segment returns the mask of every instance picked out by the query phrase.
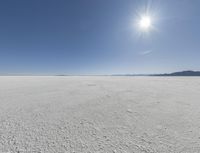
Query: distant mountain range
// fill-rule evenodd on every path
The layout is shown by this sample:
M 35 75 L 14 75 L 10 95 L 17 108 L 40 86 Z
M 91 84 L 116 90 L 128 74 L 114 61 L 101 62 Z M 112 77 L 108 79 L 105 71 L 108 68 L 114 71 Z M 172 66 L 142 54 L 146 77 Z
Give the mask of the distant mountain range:
M 170 73 L 158 74 L 121 74 L 105 75 L 77 75 L 80 76 L 200 76 L 200 71 L 194 71 L 190 70 L 188 71 L 183 71 Z M 55 76 L 78 76 L 76 75 L 69 75 L 62 74 L 58 75 Z
M 188 70 L 190 71 L 183 71 L 170 73 L 158 74 L 117 74 L 111 76 L 200 76 L 200 71 L 194 71 Z
M 149 76 L 200 76 L 200 71 L 183 71 L 179 72 L 170 73 L 160 74 L 155 74 Z

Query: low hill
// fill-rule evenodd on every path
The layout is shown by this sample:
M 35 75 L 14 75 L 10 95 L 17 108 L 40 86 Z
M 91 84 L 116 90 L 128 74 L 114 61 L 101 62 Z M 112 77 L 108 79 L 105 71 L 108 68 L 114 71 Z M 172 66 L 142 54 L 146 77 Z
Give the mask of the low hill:
M 162 74 L 157 74 L 151 76 L 200 76 L 200 71 L 183 71 L 179 72 L 170 73 Z

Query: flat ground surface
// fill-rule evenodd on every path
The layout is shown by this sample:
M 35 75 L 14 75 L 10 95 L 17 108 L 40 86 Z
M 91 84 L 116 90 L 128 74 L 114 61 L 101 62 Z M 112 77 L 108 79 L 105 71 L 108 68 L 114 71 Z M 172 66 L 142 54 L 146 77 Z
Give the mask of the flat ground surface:
M 112 77 L 108 76 L 90 77 L 74 77 L 51 76 L 47 77 L 0 77 L 0 152 L 21 153 L 200 153 L 200 78 L 196 77 Z

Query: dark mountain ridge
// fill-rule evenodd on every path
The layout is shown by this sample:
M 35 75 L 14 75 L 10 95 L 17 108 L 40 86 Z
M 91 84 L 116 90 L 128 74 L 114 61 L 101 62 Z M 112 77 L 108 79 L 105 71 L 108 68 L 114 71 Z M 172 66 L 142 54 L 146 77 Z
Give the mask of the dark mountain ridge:
M 183 71 L 170 73 L 160 74 L 154 74 L 150 76 L 200 76 L 200 71 L 194 71 L 188 70 L 190 71 Z

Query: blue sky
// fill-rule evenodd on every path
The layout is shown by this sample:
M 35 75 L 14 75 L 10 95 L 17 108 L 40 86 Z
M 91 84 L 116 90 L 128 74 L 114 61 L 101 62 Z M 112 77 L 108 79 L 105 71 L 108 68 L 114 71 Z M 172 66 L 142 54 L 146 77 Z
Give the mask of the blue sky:
M 109 74 L 144 73 L 157 73 L 170 72 L 182 70 L 200 70 L 200 1 L 198 0 L 100 0 L 7 0 L 0 0 L 0 74 L 39 74 L 43 75 L 54 74 Z M 152 23 L 154 28 L 146 32 L 142 32 L 136 25 L 139 16 L 145 13 L 148 7 L 149 16 L 152 16 Z

